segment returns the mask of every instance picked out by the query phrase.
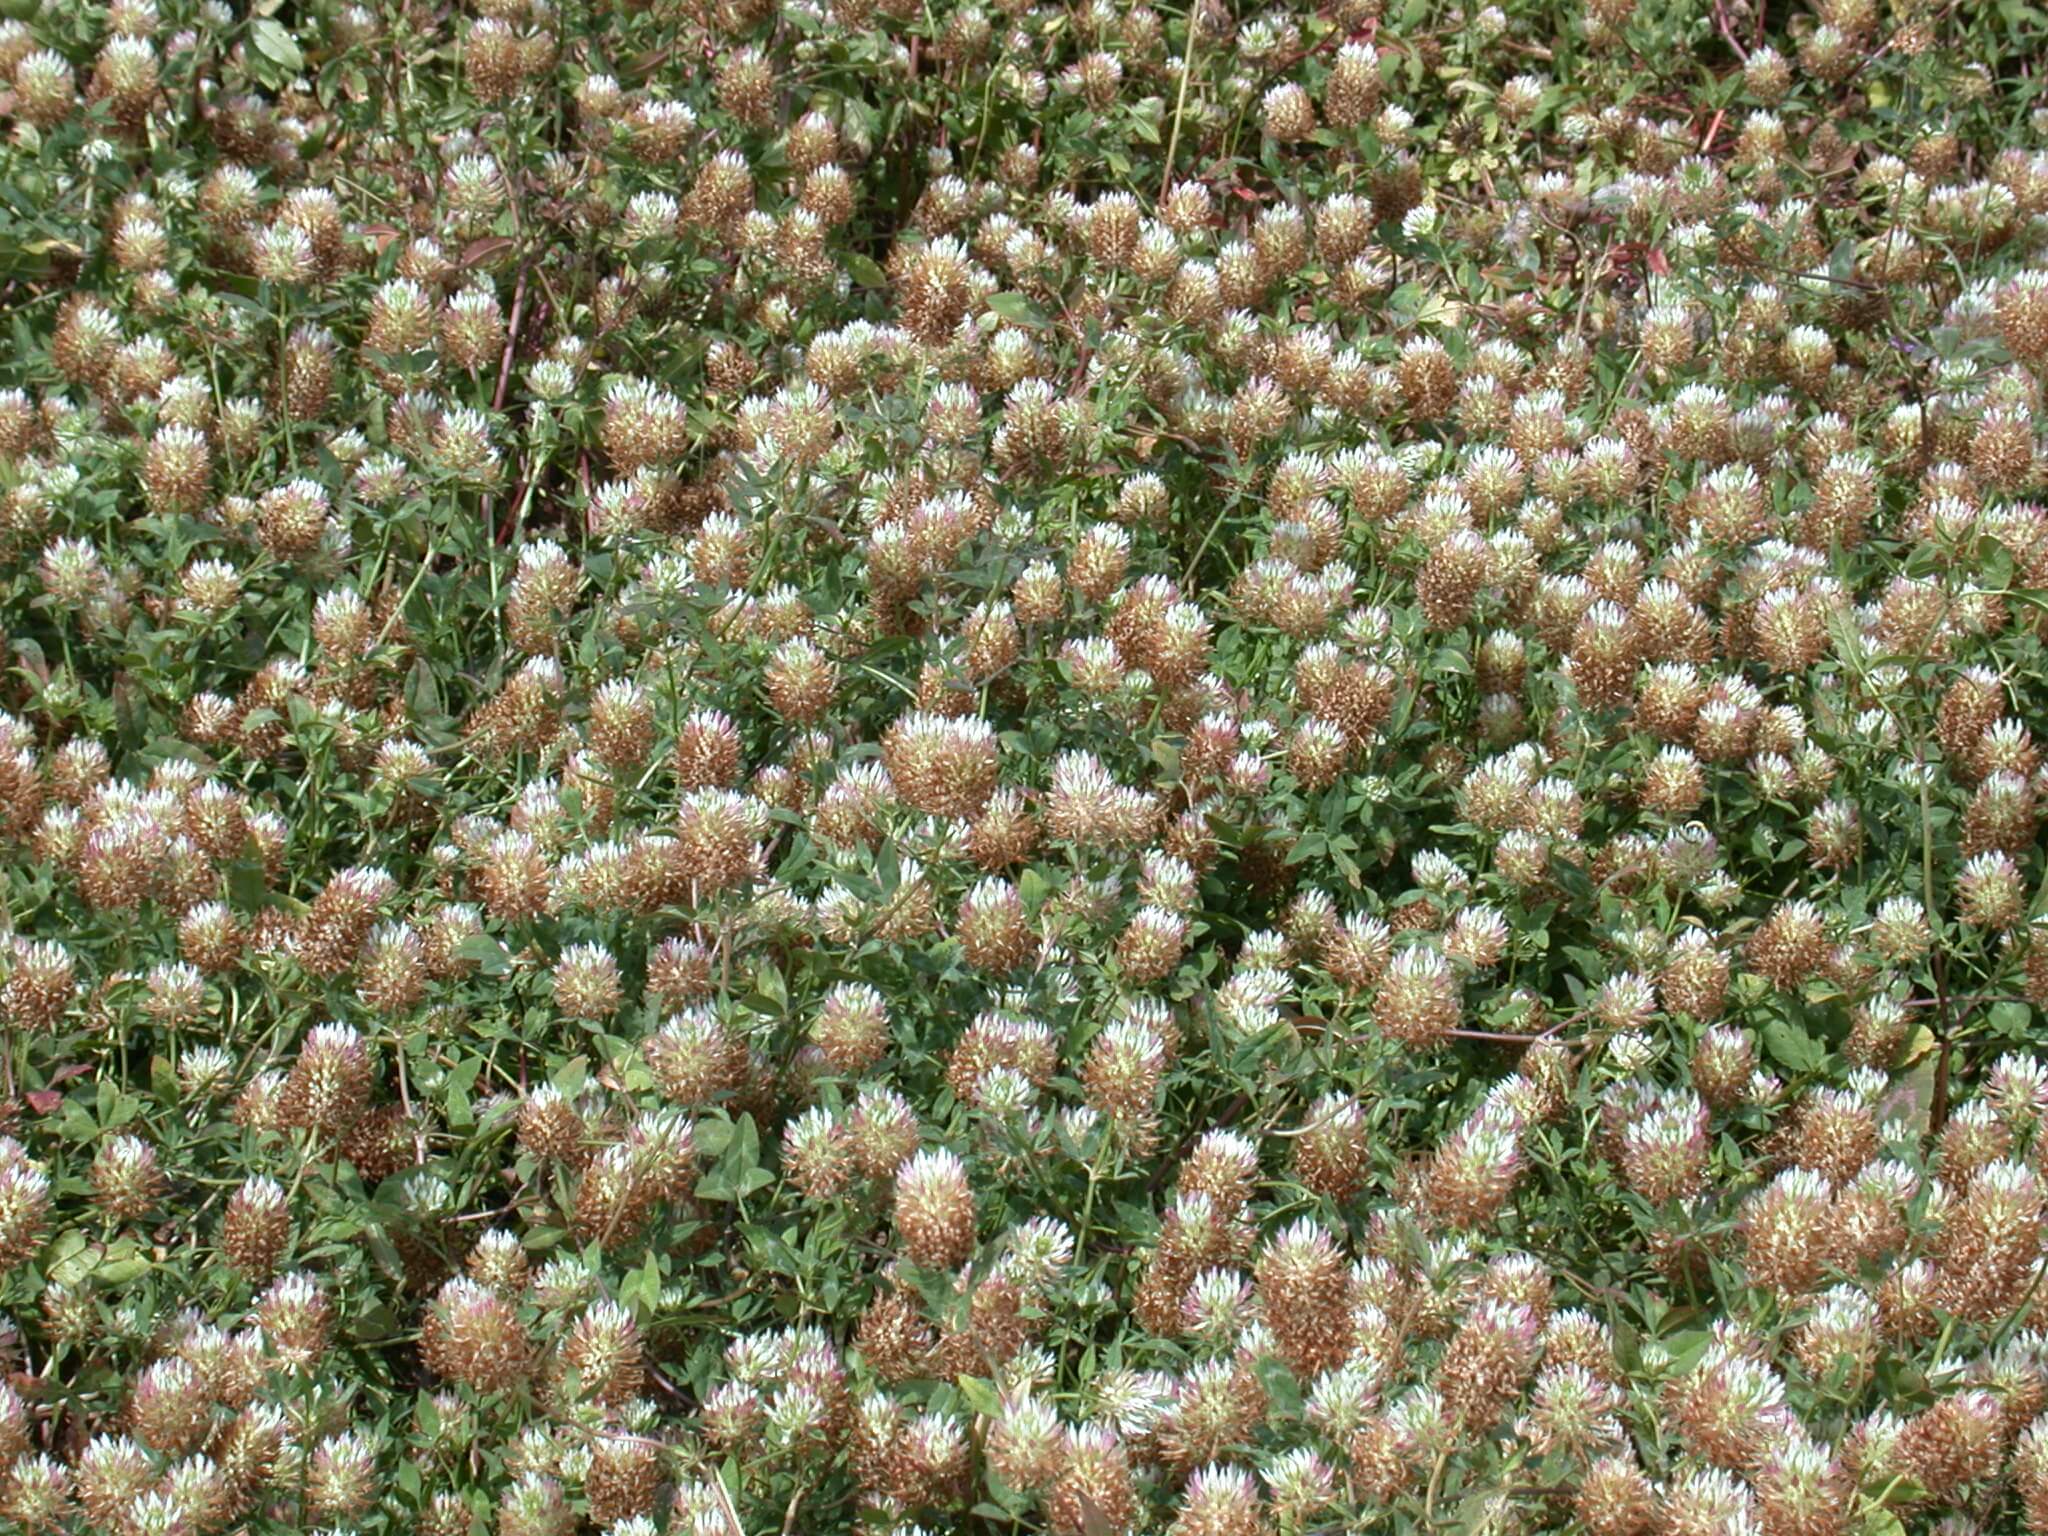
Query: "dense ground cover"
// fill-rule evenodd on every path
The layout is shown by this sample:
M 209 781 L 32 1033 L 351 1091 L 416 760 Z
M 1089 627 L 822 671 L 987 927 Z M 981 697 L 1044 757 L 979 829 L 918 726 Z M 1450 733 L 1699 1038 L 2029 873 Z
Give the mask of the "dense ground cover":
M 10 933 L 0 945 L 0 1527 L 29 1532 L 944 1533 L 1556 1532 L 1606 1536 L 1881 1536 L 2048 1530 L 2047 1066 L 2048 868 L 2040 843 L 2048 473 L 2036 424 L 2048 371 L 2048 17 L 2032 4 L 1875 0 L 1338 0 L 1325 8 L 1006 0 L 379 0 L 0 0 L 0 815 Z

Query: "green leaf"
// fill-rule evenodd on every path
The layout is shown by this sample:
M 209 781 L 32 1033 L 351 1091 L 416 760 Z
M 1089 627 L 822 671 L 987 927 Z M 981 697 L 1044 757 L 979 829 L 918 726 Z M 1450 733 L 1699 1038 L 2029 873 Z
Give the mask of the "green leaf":
M 2033 1010 L 2027 1003 L 2015 1001 L 2005 1001 L 1994 1004 L 1989 1010 L 1988 1021 L 1994 1033 L 2009 1039 L 2028 1039 L 2032 1037 Z
M 103 1251 L 75 1228 L 61 1234 L 53 1241 L 44 1257 L 44 1272 L 47 1279 L 54 1284 L 70 1286 L 79 1284 L 95 1271 Z
M 748 999 L 755 1012 L 778 1017 L 787 1011 L 789 1002 L 787 988 L 780 970 L 771 963 L 763 962 L 756 971 L 754 995 Z
M 269 18 L 260 18 L 253 23 L 251 29 L 252 42 L 259 53 L 277 65 L 288 74 L 295 75 L 303 70 L 305 62 L 303 54 L 290 32 L 281 23 Z
M 621 1285 L 621 1298 L 630 1306 L 650 1314 L 658 1305 L 664 1281 L 657 1253 L 650 1249 L 638 1270 Z
M 1017 324 L 1033 327 L 1042 328 L 1048 323 L 1045 318 L 1024 295 L 1010 291 L 1003 291 L 990 296 L 986 302 L 988 309 L 1003 318 Z
M 93 1272 L 94 1278 L 102 1284 L 116 1286 L 133 1281 L 153 1267 L 152 1260 L 140 1251 L 133 1239 L 124 1238 L 111 1245 Z
M 487 934 L 473 933 L 464 938 L 457 947 L 457 957 L 476 963 L 485 976 L 497 976 L 508 974 L 511 968 L 510 959 L 502 942 Z
M 1827 1051 L 1799 1026 L 1788 1020 L 1774 1019 L 1762 1031 L 1765 1047 L 1775 1061 L 1794 1073 L 1809 1074 L 1820 1070 L 1826 1065 Z
M 1002 1409 L 1001 1402 L 992 1384 L 984 1379 L 969 1375 L 961 1375 L 956 1378 L 956 1384 L 969 1407 L 976 1414 L 991 1418 L 1000 1417 Z
M 694 1140 L 699 1153 L 708 1158 L 717 1158 L 733 1140 L 734 1128 L 730 1122 L 714 1116 L 700 1121 L 695 1129 Z
M 737 1201 L 774 1182 L 774 1173 L 760 1166 L 759 1134 L 751 1115 L 745 1113 L 729 1126 L 716 1164 L 698 1182 L 696 1192 L 702 1198 L 719 1201 Z M 713 1128 L 708 1124 L 699 1129 L 698 1146 L 705 1146 L 703 1131 Z

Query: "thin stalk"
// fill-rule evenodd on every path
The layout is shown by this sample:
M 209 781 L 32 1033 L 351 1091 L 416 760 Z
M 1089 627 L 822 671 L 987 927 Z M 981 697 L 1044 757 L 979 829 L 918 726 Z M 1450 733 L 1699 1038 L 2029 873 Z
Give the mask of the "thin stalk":
M 1164 200 L 1169 190 L 1184 113 L 1199 29 L 1198 4 L 1190 0 L 1186 21 L 1186 38 L 1181 62 L 1180 75 L 1172 124 L 1164 155 L 1164 163 L 1159 197 Z

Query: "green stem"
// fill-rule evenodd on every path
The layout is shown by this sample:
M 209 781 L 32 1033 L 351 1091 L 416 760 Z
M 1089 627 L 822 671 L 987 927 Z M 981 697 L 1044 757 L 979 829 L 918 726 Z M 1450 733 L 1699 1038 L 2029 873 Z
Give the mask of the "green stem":
M 1198 5 L 1195 0 L 1190 0 L 1186 18 L 1186 34 L 1173 119 L 1165 151 L 1159 199 L 1164 200 L 1169 190 L 1187 97 L 1188 85 L 1199 32 Z

